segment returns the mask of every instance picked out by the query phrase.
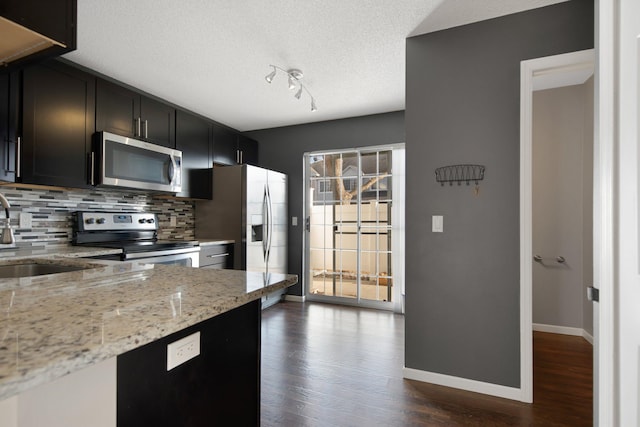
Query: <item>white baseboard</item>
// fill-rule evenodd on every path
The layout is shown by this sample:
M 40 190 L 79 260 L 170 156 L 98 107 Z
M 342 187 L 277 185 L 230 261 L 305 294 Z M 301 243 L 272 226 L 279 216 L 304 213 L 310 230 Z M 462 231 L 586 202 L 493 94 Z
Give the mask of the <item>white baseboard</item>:
M 488 395 L 519 401 L 524 401 L 521 389 L 473 380 L 436 373 L 429 372 L 405 367 L 403 370 L 403 378 L 445 386 Z
M 287 294 L 284 299 L 286 300 L 284 301 L 299 302 L 305 302 L 305 296 L 291 295 Z
M 580 328 L 551 325 L 534 323 L 533 326 L 533 330 L 536 331 L 544 332 L 582 337 L 586 340 L 593 345 L 594 340 L 592 335 L 585 330 Z

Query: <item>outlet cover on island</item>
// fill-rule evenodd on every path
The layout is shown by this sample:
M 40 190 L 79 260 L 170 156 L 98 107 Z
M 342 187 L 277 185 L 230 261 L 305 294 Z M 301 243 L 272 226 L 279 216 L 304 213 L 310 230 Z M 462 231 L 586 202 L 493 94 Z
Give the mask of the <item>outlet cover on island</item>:
M 292 226 L 297 226 L 298 224 L 298 218 L 295 216 L 293 216 L 292 219 Z
M 439 215 L 436 215 L 432 216 L 432 232 L 443 232 L 443 216 Z
M 190 335 L 172 343 L 167 345 L 167 371 L 168 371 L 174 368 L 199 355 L 200 353 L 200 332 L 195 333 Z

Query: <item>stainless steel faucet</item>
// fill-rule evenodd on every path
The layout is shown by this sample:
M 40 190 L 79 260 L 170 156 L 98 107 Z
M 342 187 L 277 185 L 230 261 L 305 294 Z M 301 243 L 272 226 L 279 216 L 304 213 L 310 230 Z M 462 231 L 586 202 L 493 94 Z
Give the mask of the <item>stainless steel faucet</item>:
M 5 245 L 15 245 L 15 238 L 14 233 L 11 227 L 10 220 L 10 215 L 9 211 L 10 205 L 9 201 L 0 193 L 0 203 L 5 210 L 6 216 L 6 222 L 4 227 L 2 230 L 1 240 L 0 244 Z

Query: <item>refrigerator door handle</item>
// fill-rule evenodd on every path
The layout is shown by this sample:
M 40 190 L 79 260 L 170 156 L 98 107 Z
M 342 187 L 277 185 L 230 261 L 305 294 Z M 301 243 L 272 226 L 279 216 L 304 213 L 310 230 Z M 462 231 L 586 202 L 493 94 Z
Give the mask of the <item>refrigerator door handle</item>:
M 262 239 L 263 258 L 266 264 L 267 258 L 267 246 L 268 232 L 265 227 L 268 215 L 268 210 L 267 206 L 268 202 L 267 190 L 267 186 L 265 184 L 263 196 L 262 213 L 263 234 Z
M 273 229 L 272 218 L 273 215 L 272 210 L 272 203 L 269 189 L 268 184 L 266 188 L 267 192 L 267 208 L 268 212 L 267 219 L 267 255 L 266 260 L 269 261 L 272 241 L 272 234 Z

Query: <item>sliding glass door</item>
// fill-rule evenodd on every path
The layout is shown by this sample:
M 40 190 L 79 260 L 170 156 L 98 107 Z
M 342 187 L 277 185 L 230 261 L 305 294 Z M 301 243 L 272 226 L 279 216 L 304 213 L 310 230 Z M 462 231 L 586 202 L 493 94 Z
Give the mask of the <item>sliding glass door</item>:
M 402 254 L 404 249 L 404 146 L 398 145 L 343 151 L 309 153 L 305 155 L 306 185 L 306 226 L 305 241 L 306 253 L 305 266 L 307 299 L 336 302 L 402 311 L 404 258 Z

